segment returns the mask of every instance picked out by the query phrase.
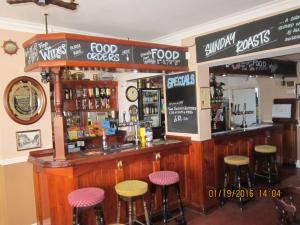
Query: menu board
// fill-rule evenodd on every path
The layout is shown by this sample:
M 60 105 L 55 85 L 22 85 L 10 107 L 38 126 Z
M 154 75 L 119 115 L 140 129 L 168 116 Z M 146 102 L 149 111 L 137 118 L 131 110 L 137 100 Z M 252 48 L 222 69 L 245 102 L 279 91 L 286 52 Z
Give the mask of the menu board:
M 91 62 L 106 62 L 113 63 L 134 64 L 153 65 L 174 66 L 172 67 L 187 66 L 187 61 L 185 57 L 185 51 L 174 50 L 171 48 L 153 48 L 119 44 L 91 41 L 67 39 L 63 39 L 61 40 L 50 40 L 36 41 L 25 49 L 25 62 L 27 66 L 40 61 L 67 60 L 71 60 Z
M 165 80 L 166 90 L 166 101 L 167 123 L 167 131 L 170 132 L 197 134 L 198 130 L 197 115 L 196 92 L 196 77 L 195 72 L 187 72 L 178 74 L 166 76 Z
M 225 73 L 230 74 L 263 75 L 268 75 L 268 76 L 276 74 L 284 75 L 286 77 L 296 77 L 297 75 L 297 64 L 296 62 L 288 61 L 284 61 L 268 59 L 258 59 L 260 60 L 255 60 L 242 62 L 238 63 L 228 64 L 220 66 L 210 67 L 210 72 L 216 74 L 220 73 L 221 74 Z
M 291 118 L 292 105 L 290 104 L 273 104 L 272 107 L 272 118 Z
M 143 64 L 173 66 L 186 66 L 185 53 L 185 52 L 170 49 L 154 48 L 134 47 L 133 52 L 134 56 L 133 54 L 134 62 L 137 64 Z
M 250 53 L 271 49 L 287 46 L 298 44 L 300 43 L 300 9 L 295 10 L 270 17 L 218 32 L 198 37 L 195 39 L 196 45 L 197 63 L 201 62 L 240 55 Z

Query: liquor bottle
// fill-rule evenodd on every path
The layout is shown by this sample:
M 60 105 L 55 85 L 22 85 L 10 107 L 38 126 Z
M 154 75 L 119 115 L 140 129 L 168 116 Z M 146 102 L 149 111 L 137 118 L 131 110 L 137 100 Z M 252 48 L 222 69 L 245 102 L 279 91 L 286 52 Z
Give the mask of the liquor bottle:
M 104 89 L 106 90 L 106 108 L 109 109 L 110 107 L 110 103 L 111 89 L 109 88 Z
M 104 109 L 106 108 L 106 93 L 105 88 L 101 88 L 100 91 L 100 96 L 101 104 L 101 108 Z
M 69 90 L 70 89 L 65 89 L 64 93 L 65 91 L 65 99 L 68 100 L 70 99 Z

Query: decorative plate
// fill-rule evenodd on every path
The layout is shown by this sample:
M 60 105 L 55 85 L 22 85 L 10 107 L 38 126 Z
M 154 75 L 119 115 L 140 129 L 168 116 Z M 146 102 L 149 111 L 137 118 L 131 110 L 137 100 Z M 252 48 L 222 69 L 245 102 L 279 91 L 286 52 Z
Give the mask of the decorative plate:
M 25 76 L 20 77 L 16 78 L 9 83 L 5 90 L 4 95 L 4 103 L 5 109 L 8 114 L 15 122 L 26 125 L 34 123 L 40 119 L 45 112 L 46 104 L 46 98 L 45 93 L 43 87 L 39 83 L 39 82 L 32 78 Z

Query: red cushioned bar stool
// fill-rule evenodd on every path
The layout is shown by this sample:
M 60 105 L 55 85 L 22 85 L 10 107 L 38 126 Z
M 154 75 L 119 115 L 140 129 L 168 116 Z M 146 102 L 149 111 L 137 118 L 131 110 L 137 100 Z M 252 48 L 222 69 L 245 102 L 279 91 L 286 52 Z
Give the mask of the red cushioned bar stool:
M 151 183 L 151 193 L 150 214 L 150 220 L 152 224 L 153 217 L 153 213 L 152 213 L 154 206 L 154 198 L 157 186 L 158 187 L 160 187 L 162 191 L 162 195 L 163 215 L 163 224 L 165 225 L 172 220 L 177 219 L 180 224 L 185 225 L 186 223 L 185 217 L 184 215 L 184 211 L 180 194 L 179 179 L 179 175 L 177 172 L 171 171 L 157 171 L 159 172 L 154 172 L 148 175 Z M 177 215 L 171 216 L 169 215 L 168 208 L 168 190 L 171 186 L 175 188 L 177 197 L 179 212 Z
M 89 187 L 87 188 L 83 188 L 72 191 L 68 196 L 68 200 L 69 204 L 73 207 L 73 225 L 82 225 L 82 213 L 85 209 L 93 207 L 95 212 L 96 218 L 96 224 L 99 225 L 105 225 L 104 218 L 102 205 L 101 203 L 103 202 L 104 198 L 104 190 L 100 188 L 93 187 Z

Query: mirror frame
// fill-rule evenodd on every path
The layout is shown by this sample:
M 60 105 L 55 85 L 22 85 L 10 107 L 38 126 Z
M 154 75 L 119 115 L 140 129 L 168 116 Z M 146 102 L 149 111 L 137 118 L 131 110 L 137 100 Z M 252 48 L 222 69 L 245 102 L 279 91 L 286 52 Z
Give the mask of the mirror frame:
M 5 109 L 11 119 L 12 119 L 16 122 L 23 125 L 27 125 L 32 124 L 38 121 L 43 115 L 45 111 L 47 103 L 45 92 L 43 88 L 39 82 L 32 78 L 27 76 L 21 76 L 12 80 L 7 86 L 4 93 L 4 98 L 3 100 Z M 41 106 L 39 110 L 32 116 L 28 116 L 28 119 L 24 120 L 19 117 L 15 114 L 13 109 L 11 108 L 10 101 L 10 95 L 14 86 L 20 84 L 20 82 L 30 82 L 40 93 L 40 94 L 39 98 L 41 102 Z

